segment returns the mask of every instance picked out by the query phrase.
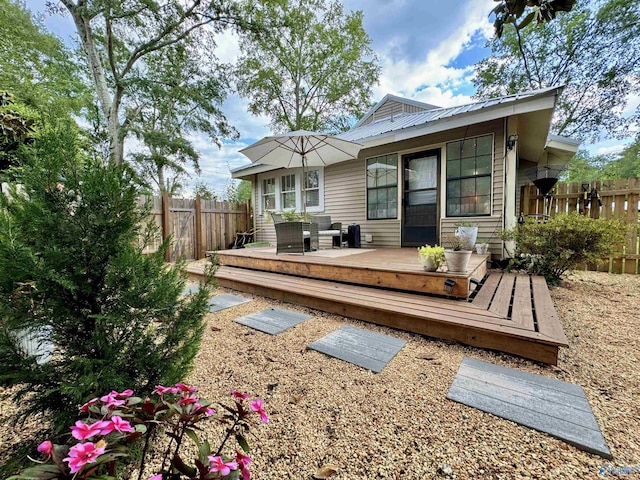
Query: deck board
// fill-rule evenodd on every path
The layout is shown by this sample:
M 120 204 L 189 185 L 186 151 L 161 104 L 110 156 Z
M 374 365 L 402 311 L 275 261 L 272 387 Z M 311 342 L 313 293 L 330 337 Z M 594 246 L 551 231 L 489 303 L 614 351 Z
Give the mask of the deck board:
M 472 274 L 425 273 L 418 263 L 415 249 L 348 249 L 314 252 L 309 255 L 278 255 L 268 250 L 250 249 L 221 252 L 218 257 L 231 264 L 220 266 L 216 274 L 217 282 L 222 286 L 402 330 L 479 347 L 502 351 L 546 363 L 557 364 L 559 347 L 568 345 L 544 278 L 520 274 L 492 272 L 485 277 L 479 290 L 471 302 L 465 300 L 468 292 L 462 294 L 463 300 L 444 295 L 442 285 L 445 279 L 454 280 L 462 292 L 468 285 Z M 192 278 L 201 278 L 205 265 L 196 263 L 186 267 Z M 475 256 L 474 273 L 486 272 L 486 257 Z
M 489 308 L 490 311 L 504 317 L 508 316 L 512 293 L 515 280 L 515 275 L 510 273 L 504 273 L 502 276 L 493 300 Z
M 530 285 L 530 277 L 526 275 L 518 275 L 516 278 L 516 284 L 513 299 L 513 304 L 511 317 L 514 323 L 534 331 L 535 328 L 533 312 L 532 295 Z
M 323 250 L 302 255 L 276 254 L 274 248 L 253 248 L 249 249 L 226 250 L 217 252 L 218 262 L 222 265 L 260 270 L 334 281 L 389 288 L 399 288 L 407 291 L 441 295 L 445 295 L 444 282 L 449 278 L 456 282 L 450 296 L 467 299 L 473 289 L 470 279 L 481 280 L 485 274 L 488 255 L 472 255 L 466 273 L 435 272 L 425 272 L 419 263 L 416 248 L 364 249 L 345 249 Z
M 265 272 L 247 270 L 224 266 L 218 269 L 216 277 L 220 286 L 241 290 L 268 297 L 407 331 L 433 337 L 453 340 L 469 345 L 503 351 L 546 363 L 556 364 L 559 343 L 543 334 L 515 324 L 511 319 L 498 317 L 493 313 L 476 307 L 465 301 L 432 298 L 427 296 L 354 285 L 349 285 L 326 281 Z

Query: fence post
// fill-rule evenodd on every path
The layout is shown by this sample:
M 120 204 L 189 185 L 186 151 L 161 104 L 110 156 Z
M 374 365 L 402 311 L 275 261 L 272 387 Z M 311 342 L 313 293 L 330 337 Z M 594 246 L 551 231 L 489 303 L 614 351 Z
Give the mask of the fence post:
M 163 242 L 170 234 L 170 200 L 168 192 L 164 191 L 162 195 L 162 236 Z M 170 263 L 171 259 L 171 252 L 168 247 L 165 251 L 165 261 Z
M 639 195 L 637 191 L 640 186 L 639 178 L 630 178 L 628 186 L 629 192 L 627 204 L 627 222 L 631 225 L 631 229 L 627 246 L 627 256 L 625 260 L 625 273 L 634 274 L 637 272 L 640 273 L 638 270 L 638 254 L 640 253 L 638 250 L 638 225 L 639 221 L 638 210 Z
M 202 240 L 202 213 L 201 196 L 198 194 L 195 199 L 195 238 L 196 247 L 195 258 L 197 260 L 201 259 L 203 255 Z

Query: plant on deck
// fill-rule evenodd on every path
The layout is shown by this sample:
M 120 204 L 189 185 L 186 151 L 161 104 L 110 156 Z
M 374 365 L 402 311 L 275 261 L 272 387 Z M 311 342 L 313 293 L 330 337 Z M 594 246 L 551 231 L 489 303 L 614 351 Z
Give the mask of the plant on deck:
M 28 468 L 8 480 L 58 480 L 85 479 L 115 480 L 116 461 L 127 456 L 132 442 L 139 438 L 145 440 L 137 478 L 141 480 L 148 454 L 157 437 L 156 433 L 164 431 L 169 438 L 159 472 L 148 479 L 153 480 L 189 478 L 193 480 L 232 479 L 250 480 L 249 466 L 251 459 L 247 454 L 250 448 L 244 436 L 249 430 L 249 415 L 257 413 L 264 424 L 269 421 L 261 399 L 249 400 L 249 394 L 234 391 L 230 392 L 235 404 L 231 407 L 219 404 L 225 411 L 225 415 L 217 415 L 206 400 L 200 398 L 195 387 L 178 383 L 173 387 L 156 386 L 151 398 L 134 397 L 132 390 L 114 391 L 99 398 L 93 398 L 80 407 L 80 411 L 87 414 L 87 419 L 77 421 L 70 427 L 73 445 L 55 445 L 49 440 L 42 442 L 37 450 L 46 457 L 43 461 L 34 460 L 38 465 Z M 202 440 L 197 433 L 203 429 L 198 423 L 210 419 L 217 419 L 226 425 L 226 432 L 218 449 L 213 449 L 207 440 Z M 195 443 L 198 453 L 193 465 L 188 465 L 179 453 L 185 436 Z M 232 457 L 224 453 L 226 444 L 233 435 L 242 451 L 235 451 Z

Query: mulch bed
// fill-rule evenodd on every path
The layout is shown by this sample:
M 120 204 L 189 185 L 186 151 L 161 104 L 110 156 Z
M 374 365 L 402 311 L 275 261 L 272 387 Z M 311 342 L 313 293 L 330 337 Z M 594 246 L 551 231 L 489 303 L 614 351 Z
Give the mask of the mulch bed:
M 255 296 L 252 302 L 206 316 L 207 327 L 196 366 L 185 382 L 196 385 L 203 397 L 216 401 L 226 397 L 233 388 L 264 398 L 271 422 L 253 428 L 251 438 L 254 479 L 310 479 L 322 466 L 331 465 L 338 471 L 330 479 L 353 480 L 357 479 L 506 478 L 597 478 L 601 467 L 640 466 L 640 315 L 640 276 L 619 275 L 591 272 L 575 272 L 551 293 L 571 347 L 561 350 L 558 367 L 543 365 L 512 356 L 424 337 Z M 464 355 L 582 385 L 614 457 L 613 462 L 588 454 L 539 432 L 445 399 L 446 394 Z M 350 325 L 407 340 L 407 344 L 383 371 L 378 374 L 307 349 L 306 345 L 344 325 Z M 312 318 L 281 334 L 272 337 L 233 322 L 234 318 L 271 307 L 278 307 L 311 314 Z M 0 437 L 0 463 L 21 433 L 5 428 Z M 15 406 L 4 402 L 0 407 L 0 422 L 4 422 Z M 212 423 L 210 435 L 215 438 L 220 428 Z

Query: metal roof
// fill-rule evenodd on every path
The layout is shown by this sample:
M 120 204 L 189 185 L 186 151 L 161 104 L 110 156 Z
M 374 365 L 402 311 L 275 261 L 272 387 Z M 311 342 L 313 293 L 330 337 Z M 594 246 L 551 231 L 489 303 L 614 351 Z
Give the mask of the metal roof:
M 358 141 L 392 132 L 422 125 L 437 121 L 468 113 L 486 109 L 496 106 L 500 106 L 543 95 L 562 87 L 555 86 L 543 89 L 490 99 L 459 106 L 443 108 L 436 108 L 421 112 L 401 115 L 371 123 L 363 126 L 355 127 L 344 133 L 337 135 L 340 138 L 352 141 Z

